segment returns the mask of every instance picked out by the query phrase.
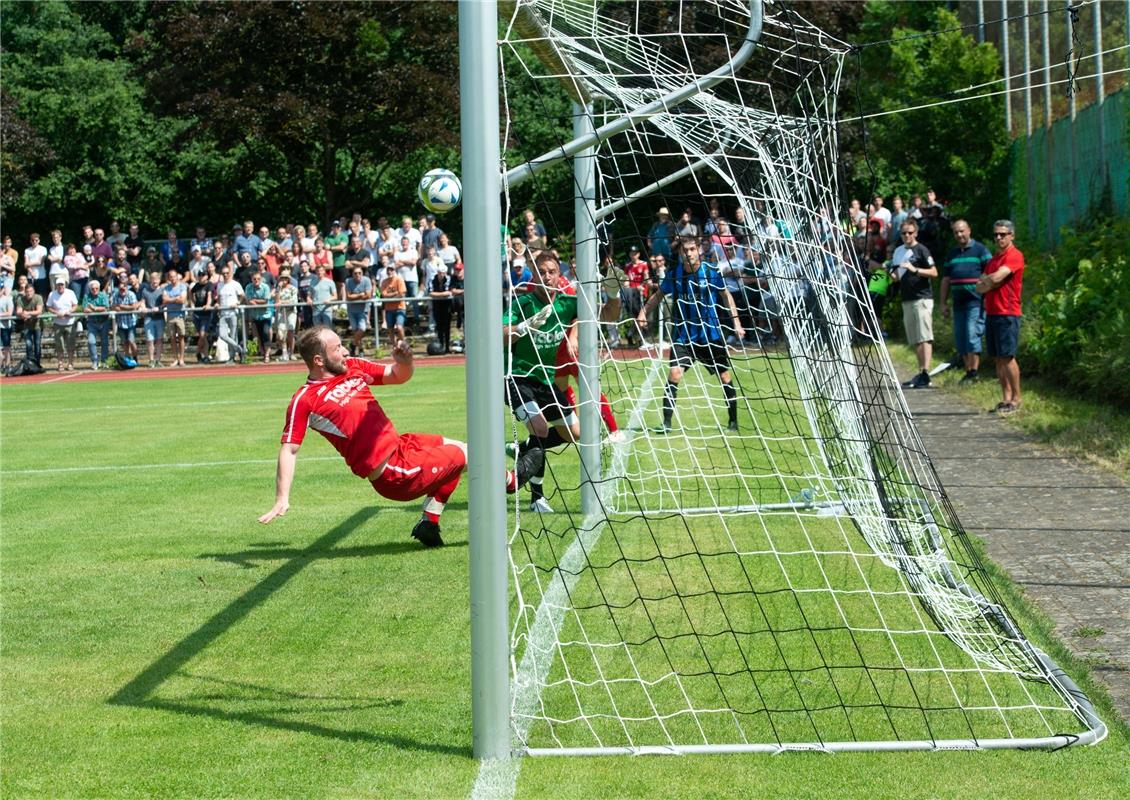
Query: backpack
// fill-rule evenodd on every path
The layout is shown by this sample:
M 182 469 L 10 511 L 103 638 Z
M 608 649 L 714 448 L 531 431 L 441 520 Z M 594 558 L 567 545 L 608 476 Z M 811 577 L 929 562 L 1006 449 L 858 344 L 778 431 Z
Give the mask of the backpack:
M 113 364 L 115 369 L 119 369 L 126 370 L 135 368 L 138 366 L 138 362 L 134 358 L 122 353 L 115 353 L 112 358 Z
M 17 364 L 11 370 L 8 374 L 11 377 L 28 376 L 41 374 L 45 370 L 35 361 L 25 357 Z

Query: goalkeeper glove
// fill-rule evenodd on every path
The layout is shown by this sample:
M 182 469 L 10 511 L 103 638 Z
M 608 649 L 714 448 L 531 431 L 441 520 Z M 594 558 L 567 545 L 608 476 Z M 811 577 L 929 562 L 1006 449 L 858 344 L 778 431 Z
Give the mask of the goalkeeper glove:
M 516 330 L 519 335 L 524 335 L 530 331 L 539 331 L 545 325 L 553 311 L 553 304 L 548 304 L 530 318 L 516 325 Z

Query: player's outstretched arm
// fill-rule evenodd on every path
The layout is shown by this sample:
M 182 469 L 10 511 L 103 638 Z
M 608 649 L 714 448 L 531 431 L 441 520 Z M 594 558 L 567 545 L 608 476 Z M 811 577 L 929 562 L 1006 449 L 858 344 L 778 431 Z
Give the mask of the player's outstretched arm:
M 287 443 L 281 446 L 277 464 L 276 487 L 276 502 L 270 510 L 258 518 L 259 523 L 267 524 L 276 517 L 285 515 L 289 508 L 289 493 L 294 474 L 297 455 L 300 445 Z
M 414 372 L 414 356 L 410 346 L 405 340 L 401 339 L 396 343 L 391 352 L 393 363 L 390 370 L 386 371 L 383 383 L 387 385 L 405 383 L 411 378 Z
M 647 317 L 660 302 L 664 295 L 662 289 L 656 289 L 650 296 L 637 315 L 637 321 L 642 326 L 646 326 L 647 322 Z

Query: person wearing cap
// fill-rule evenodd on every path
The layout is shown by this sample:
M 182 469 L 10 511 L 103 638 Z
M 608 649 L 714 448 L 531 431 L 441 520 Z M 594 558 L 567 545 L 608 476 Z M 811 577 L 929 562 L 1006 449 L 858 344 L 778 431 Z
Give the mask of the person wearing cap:
M 132 269 L 128 262 L 124 264 L 117 265 L 132 274 L 136 274 L 138 278 L 143 284 L 148 282 L 148 276 L 153 273 L 157 274 L 158 278 L 164 274 L 164 263 L 159 256 L 156 246 L 150 246 L 146 248 L 145 255 L 137 269 Z
M 46 302 L 47 310 L 54 315 L 53 324 L 56 355 L 59 371 L 74 371 L 75 334 L 75 321 L 74 313 L 78 306 L 78 300 L 74 293 L 67 287 L 68 279 L 64 273 L 57 273 L 53 282 L 55 288 L 49 295 Z
M 82 300 L 82 311 L 86 315 L 84 319 L 87 331 L 87 340 L 92 369 L 96 370 L 102 367 L 110 356 L 109 344 L 110 320 L 107 313 L 110 309 L 110 296 L 98 279 L 91 279 L 87 283 Z
M 284 269 L 278 277 L 278 284 L 274 292 L 274 298 L 277 310 L 277 333 L 281 346 L 281 355 L 279 360 L 285 362 L 290 361 L 294 352 L 295 336 L 297 325 L 297 305 L 299 298 L 299 293 L 291 278 L 291 273 Z
M 339 220 L 334 220 L 331 224 L 330 234 L 323 238 L 326 249 L 331 253 L 333 278 L 336 285 L 341 286 L 345 283 L 348 274 L 346 267 L 346 252 L 349 246 L 349 235 L 343 231 Z
M 671 242 L 675 235 L 675 227 L 671 221 L 668 207 L 661 207 L 657 213 L 657 220 L 648 232 L 648 250 L 653 255 L 663 255 L 666 259 L 670 259 L 672 255 L 671 248 Z

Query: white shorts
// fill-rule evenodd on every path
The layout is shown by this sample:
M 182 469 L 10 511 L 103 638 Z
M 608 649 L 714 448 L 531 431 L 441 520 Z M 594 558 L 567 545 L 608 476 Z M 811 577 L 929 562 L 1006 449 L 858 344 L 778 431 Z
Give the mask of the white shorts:
M 291 311 L 287 312 L 280 312 L 278 317 L 277 330 L 281 333 L 286 333 L 295 331 L 297 326 L 297 315 L 296 311 Z

